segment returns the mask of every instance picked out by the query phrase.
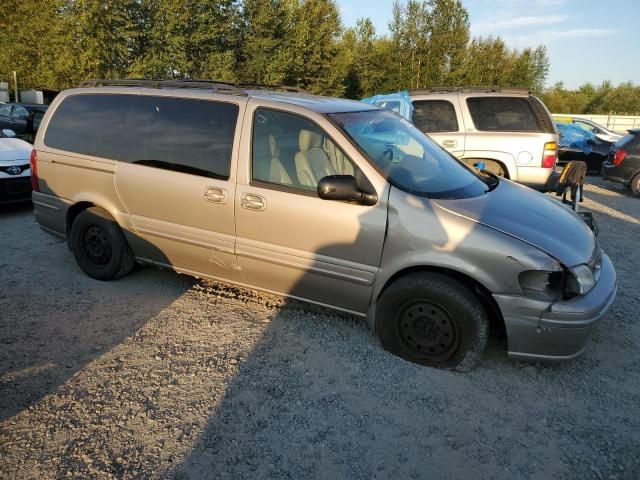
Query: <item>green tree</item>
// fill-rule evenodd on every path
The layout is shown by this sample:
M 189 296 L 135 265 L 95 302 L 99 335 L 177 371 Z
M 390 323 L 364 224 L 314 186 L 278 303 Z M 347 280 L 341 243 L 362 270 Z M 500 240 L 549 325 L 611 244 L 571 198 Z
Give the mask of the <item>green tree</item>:
M 58 89 L 72 85 L 78 78 L 74 73 L 77 61 L 69 46 L 74 40 L 64 1 L 40 0 L 3 0 L 0 4 L 0 74 L 0 80 L 10 81 L 12 71 L 16 71 L 20 89 L 31 88 L 43 88 Z
M 297 3 L 290 0 L 245 0 L 243 11 L 243 35 L 241 47 L 241 77 L 243 81 L 267 84 L 284 84 L 289 77 L 290 61 L 293 52 L 294 20 L 297 8 Z
M 294 84 L 314 93 L 341 96 L 345 90 L 344 81 L 348 67 L 347 60 L 340 48 L 339 40 L 342 29 L 338 8 L 333 0 L 303 0 L 296 12 L 293 48 L 291 63 L 290 78 Z
M 349 70 L 346 81 L 346 95 L 351 98 L 360 98 L 372 95 L 380 91 L 386 71 L 384 67 L 384 59 L 376 35 L 375 27 L 369 18 L 358 19 L 355 28 L 348 29 L 345 33 L 342 40 L 342 47 L 348 57 Z
M 236 80 L 236 67 L 240 35 L 240 6 L 236 0 L 212 0 L 205 2 L 194 0 L 147 0 L 151 21 L 147 32 L 148 44 L 144 53 L 135 62 L 129 71 L 135 76 L 166 78 L 205 78 L 213 76 L 227 80 Z

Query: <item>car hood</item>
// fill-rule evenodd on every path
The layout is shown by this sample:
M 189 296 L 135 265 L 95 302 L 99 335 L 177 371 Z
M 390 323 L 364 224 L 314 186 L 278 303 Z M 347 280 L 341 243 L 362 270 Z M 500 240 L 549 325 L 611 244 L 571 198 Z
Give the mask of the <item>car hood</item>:
M 572 211 L 551 198 L 529 188 L 509 181 L 501 179 L 495 189 L 480 197 L 448 200 L 432 200 L 434 204 L 454 214 L 459 215 L 478 223 L 494 229 L 539 248 L 569 267 L 588 262 L 592 258 L 596 245 L 595 236 L 584 222 Z
M 21 160 L 29 160 L 33 148 L 32 145 L 25 141 L 14 138 L 0 138 L 0 161 Z

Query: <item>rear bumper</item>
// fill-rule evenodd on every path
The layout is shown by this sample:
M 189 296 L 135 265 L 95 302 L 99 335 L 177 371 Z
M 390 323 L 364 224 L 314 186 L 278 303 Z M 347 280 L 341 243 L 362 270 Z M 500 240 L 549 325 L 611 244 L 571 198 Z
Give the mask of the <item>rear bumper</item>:
M 570 360 L 580 355 L 586 346 L 591 334 L 614 300 L 617 289 L 617 279 L 615 270 L 608 256 L 603 253 L 601 274 L 597 284 L 588 294 L 566 301 L 550 303 L 519 296 L 503 295 L 493 295 L 504 316 L 508 339 L 508 354 L 510 358 L 529 361 L 560 362 Z
M 57 237 L 66 239 L 66 217 L 70 202 L 58 197 L 34 191 L 31 196 L 34 209 L 34 215 L 41 228 L 47 232 Z
M 628 179 L 621 177 L 618 166 L 612 165 L 611 163 L 604 162 L 601 167 L 600 173 L 603 178 L 614 182 L 624 184 L 628 184 L 630 179 Z
M 518 182 L 538 190 L 546 191 L 545 189 L 548 184 L 549 180 L 554 174 L 554 168 L 532 167 L 528 167 L 518 166 Z

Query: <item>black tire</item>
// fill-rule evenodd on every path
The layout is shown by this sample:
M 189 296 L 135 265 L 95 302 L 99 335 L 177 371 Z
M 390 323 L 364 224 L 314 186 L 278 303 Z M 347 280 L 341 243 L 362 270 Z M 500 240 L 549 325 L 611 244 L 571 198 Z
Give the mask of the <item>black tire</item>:
M 98 207 L 91 207 L 81 212 L 75 219 L 71 227 L 69 240 L 71 249 L 79 266 L 88 276 L 100 280 L 110 280 L 122 277 L 129 273 L 135 265 L 135 257 L 128 244 L 120 227 L 106 211 Z
M 636 196 L 640 196 L 640 173 L 637 173 L 632 179 L 629 184 L 629 187 L 632 193 Z
M 444 275 L 435 273 L 413 273 L 400 278 L 387 287 L 378 301 L 375 318 L 376 332 L 384 348 L 392 353 L 412 362 L 428 366 L 443 368 L 453 368 L 460 371 L 468 371 L 477 363 L 486 347 L 489 330 L 486 313 L 477 297 L 463 285 L 457 281 Z

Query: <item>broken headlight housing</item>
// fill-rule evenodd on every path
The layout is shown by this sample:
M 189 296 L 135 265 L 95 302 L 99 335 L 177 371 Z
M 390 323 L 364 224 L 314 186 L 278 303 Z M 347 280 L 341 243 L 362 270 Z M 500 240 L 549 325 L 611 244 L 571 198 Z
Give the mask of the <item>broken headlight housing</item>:
M 588 293 L 595 285 L 599 276 L 600 269 L 600 265 L 596 264 L 594 269 L 585 264 L 582 264 L 571 268 L 567 268 L 560 271 L 538 271 L 534 270 L 522 272 L 519 276 L 519 282 L 523 291 L 527 296 L 541 300 L 552 301 L 564 300 Z

